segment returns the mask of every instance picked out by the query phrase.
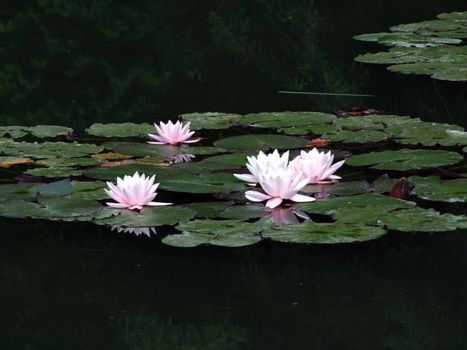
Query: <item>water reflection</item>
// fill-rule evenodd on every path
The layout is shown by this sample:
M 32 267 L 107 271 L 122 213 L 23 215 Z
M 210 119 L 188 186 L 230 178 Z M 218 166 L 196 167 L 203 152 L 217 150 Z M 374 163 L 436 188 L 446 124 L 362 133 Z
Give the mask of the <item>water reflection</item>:
M 177 154 L 176 154 L 168 156 L 167 160 L 170 162 L 177 163 L 190 162 L 194 159 L 196 158 L 195 155 L 187 153 L 179 153 Z
M 272 219 L 275 224 L 279 225 L 296 224 L 300 223 L 300 219 L 306 220 L 311 218 L 304 212 L 298 209 L 291 207 L 277 207 L 270 210 L 270 214 L 269 214 L 263 218 L 268 218 Z
M 116 231 L 120 233 L 125 233 L 134 234 L 137 236 L 143 234 L 149 237 L 151 236 L 151 233 L 156 234 L 157 234 L 156 229 L 155 227 L 122 227 L 112 226 L 111 229 L 112 231 Z

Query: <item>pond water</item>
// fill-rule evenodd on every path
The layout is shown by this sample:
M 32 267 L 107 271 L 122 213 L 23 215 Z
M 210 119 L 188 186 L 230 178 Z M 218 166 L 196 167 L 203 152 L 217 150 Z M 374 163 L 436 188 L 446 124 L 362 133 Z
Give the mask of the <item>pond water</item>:
M 467 239 L 464 230 L 446 234 L 394 233 L 374 241 L 344 245 L 298 245 L 266 241 L 244 248 L 199 247 L 188 249 L 170 247 L 153 238 L 123 234 L 89 223 L 72 223 L 0 218 L 0 349 L 340 349 L 464 349 L 467 320 L 466 278 L 467 264 Z M 94 122 L 133 122 L 163 120 L 188 112 L 224 111 L 234 113 L 293 110 L 317 110 L 329 113 L 354 107 L 373 108 L 392 114 L 419 116 L 425 120 L 467 125 L 467 90 L 464 83 L 443 82 L 419 76 L 402 76 L 374 66 L 355 63 L 352 58 L 362 53 L 381 48 L 352 40 L 353 35 L 383 31 L 392 25 L 434 18 L 439 13 L 465 9 L 465 1 L 356 1 L 302 1 L 298 2 L 250 1 L 207 1 L 202 4 L 177 1 L 142 1 L 131 3 L 103 1 L 82 5 L 72 1 L 43 0 L 26 3 L 2 2 L 0 37 L 0 125 L 56 124 L 69 126 L 80 132 Z M 373 97 L 353 97 L 287 94 L 277 91 L 304 91 L 345 94 L 367 94 Z M 2 170 L 0 177 L 5 182 L 13 176 L 9 170 Z M 455 207 L 459 215 L 465 207 Z

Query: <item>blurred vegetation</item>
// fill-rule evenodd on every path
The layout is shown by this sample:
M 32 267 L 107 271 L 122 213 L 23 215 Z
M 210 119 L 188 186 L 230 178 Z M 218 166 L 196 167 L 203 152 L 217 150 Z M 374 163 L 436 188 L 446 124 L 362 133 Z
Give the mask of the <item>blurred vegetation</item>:
M 31 0 L 27 1 L 3 1 L 0 15 L 0 124 L 23 124 L 56 123 L 78 128 L 96 121 L 134 121 L 173 117 L 184 112 L 203 111 L 224 111 L 241 113 L 272 110 L 326 110 L 358 104 L 389 108 L 394 101 L 367 99 L 278 95 L 277 90 L 310 91 L 345 93 L 376 93 L 380 96 L 387 94 L 389 89 L 382 89 L 384 75 L 375 73 L 376 80 L 371 77 L 373 71 L 352 61 L 361 44 L 352 41 L 352 35 L 381 30 L 392 24 L 427 18 L 437 13 L 462 7 L 459 0 L 425 2 L 421 0 L 409 2 L 382 0 L 360 0 L 352 2 L 315 0 L 282 1 L 272 0 L 209 0 L 201 2 L 140 0 L 136 1 L 98 0 L 82 2 L 66 0 Z M 457 114 L 456 107 L 451 107 L 451 114 Z M 401 84 L 396 81 L 389 84 L 393 87 Z M 428 101 L 433 101 L 433 94 L 429 93 Z M 405 94 L 405 90 L 398 92 L 399 97 Z

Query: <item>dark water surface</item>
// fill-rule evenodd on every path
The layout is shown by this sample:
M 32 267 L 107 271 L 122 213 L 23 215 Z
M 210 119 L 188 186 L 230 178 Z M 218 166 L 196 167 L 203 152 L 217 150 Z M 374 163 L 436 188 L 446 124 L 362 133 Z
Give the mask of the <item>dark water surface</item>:
M 0 219 L 0 349 L 190 349 L 467 349 L 467 236 L 461 232 L 445 234 L 391 234 L 378 241 L 340 246 L 303 246 L 265 242 L 251 247 L 232 249 L 208 247 L 192 249 L 171 248 L 149 238 L 121 234 L 90 224 Z M 387 30 L 390 25 L 434 18 L 439 13 L 465 9 L 465 0 L 423 1 L 419 0 L 291 1 L 88 1 L 0 1 L 0 124 L 60 123 L 81 130 L 94 122 L 148 121 L 171 118 L 185 112 L 202 111 L 248 112 L 291 110 L 318 110 L 327 112 L 352 106 L 371 107 L 397 113 L 466 125 L 467 93 L 465 84 L 440 82 L 426 78 L 389 73 L 382 67 L 353 63 L 354 55 L 383 48 L 352 41 L 352 35 Z M 277 94 L 278 90 L 373 94 L 373 98 L 345 98 Z

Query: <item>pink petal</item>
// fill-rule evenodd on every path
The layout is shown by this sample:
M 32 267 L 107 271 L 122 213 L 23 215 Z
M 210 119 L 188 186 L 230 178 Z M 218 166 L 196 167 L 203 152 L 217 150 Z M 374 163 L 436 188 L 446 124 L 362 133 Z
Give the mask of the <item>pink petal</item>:
M 161 206 L 172 205 L 173 203 L 156 202 L 155 202 L 150 202 L 145 205 L 152 206 Z
M 276 207 L 282 203 L 283 199 L 282 198 L 274 197 L 276 198 L 271 198 L 266 204 L 267 207 L 271 208 L 271 209 Z

